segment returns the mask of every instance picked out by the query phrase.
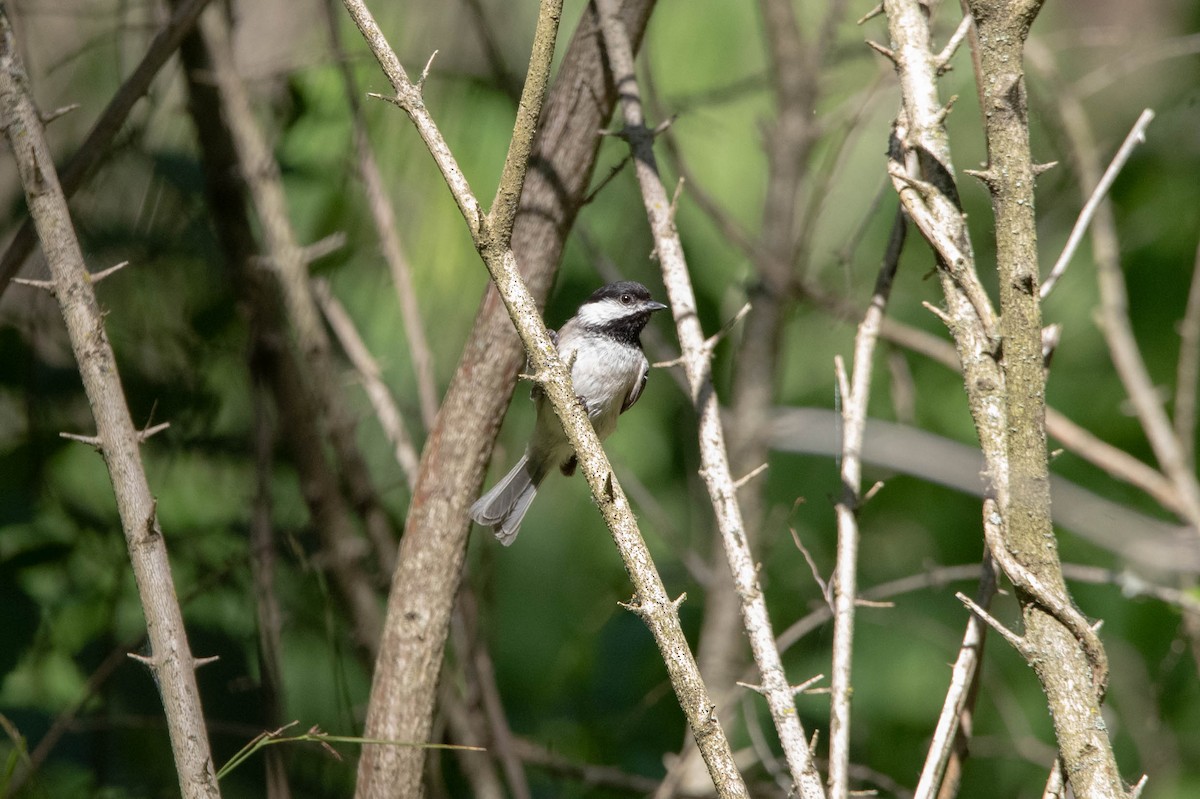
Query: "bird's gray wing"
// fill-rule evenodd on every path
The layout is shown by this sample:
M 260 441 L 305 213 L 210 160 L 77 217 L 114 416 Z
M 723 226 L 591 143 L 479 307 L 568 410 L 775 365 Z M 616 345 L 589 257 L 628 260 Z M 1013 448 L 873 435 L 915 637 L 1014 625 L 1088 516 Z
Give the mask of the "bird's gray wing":
M 623 413 L 633 406 L 640 397 L 648 381 L 649 365 L 647 361 L 643 358 L 640 373 L 622 404 L 620 413 Z

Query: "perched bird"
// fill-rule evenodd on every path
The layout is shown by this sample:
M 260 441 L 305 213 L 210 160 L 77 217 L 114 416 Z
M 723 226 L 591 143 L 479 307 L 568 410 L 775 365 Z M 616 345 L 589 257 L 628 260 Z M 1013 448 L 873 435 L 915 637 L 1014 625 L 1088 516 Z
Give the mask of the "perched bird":
M 647 288 L 638 282 L 622 281 L 601 287 L 588 298 L 554 336 L 560 359 L 570 366 L 573 385 L 600 440 L 614 432 L 618 417 L 638 400 L 647 381 L 649 365 L 641 347 L 640 335 L 653 313 L 668 307 L 653 300 Z M 481 525 L 492 527 L 497 538 L 507 547 L 515 540 L 521 523 L 544 477 L 555 467 L 568 476 L 574 473 L 577 463 L 575 453 L 544 391 L 535 385 L 532 394 L 536 409 L 535 427 L 524 454 L 508 474 L 470 508 L 470 516 Z

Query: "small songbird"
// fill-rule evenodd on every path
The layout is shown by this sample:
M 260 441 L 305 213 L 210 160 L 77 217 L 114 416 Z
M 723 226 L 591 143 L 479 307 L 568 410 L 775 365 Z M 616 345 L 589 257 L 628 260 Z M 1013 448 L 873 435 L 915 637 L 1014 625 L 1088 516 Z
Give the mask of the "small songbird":
M 554 336 L 560 359 L 570 366 L 574 390 L 585 408 L 598 437 L 603 440 L 615 430 L 618 416 L 637 402 L 647 381 L 649 365 L 641 346 L 640 335 L 653 313 L 668 307 L 653 300 L 647 288 L 638 282 L 620 281 L 596 290 Z M 578 463 L 574 451 L 545 393 L 536 385 L 531 394 L 537 411 L 535 427 L 524 454 L 511 471 L 471 507 L 470 516 L 481 525 L 492 527 L 497 538 L 506 546 L 511 545 L 542 481 L 552 468 L 559 468 L 565 476 L 573 474 Z

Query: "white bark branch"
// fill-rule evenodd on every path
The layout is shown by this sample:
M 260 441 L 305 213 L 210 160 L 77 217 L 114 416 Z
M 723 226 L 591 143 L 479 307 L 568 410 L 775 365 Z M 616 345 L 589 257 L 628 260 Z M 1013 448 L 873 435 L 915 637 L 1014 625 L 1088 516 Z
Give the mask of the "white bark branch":
M 766 605 L 749 548 L 729 464 L 716 393 L 711 381 L 709 356 L 682 247 L 671 213 L 671 201 L 656 170 L 652 132 L 647 128 L 641 107 L 631 47 L 612 0 L 600 0 L 602 30 L 616 81 L 619 86 L 625 125 L 623 136 L 629 141 L 679 337 L 693 403 L 699 415 L 700 472 L 711 498 L 737 592 L 742 602 L 742 613 L 753 656 L 762 676 L 762 689 L 781 741 L 795 788 L 804 799 L 824 799 L 824 792 L 774 640 Z

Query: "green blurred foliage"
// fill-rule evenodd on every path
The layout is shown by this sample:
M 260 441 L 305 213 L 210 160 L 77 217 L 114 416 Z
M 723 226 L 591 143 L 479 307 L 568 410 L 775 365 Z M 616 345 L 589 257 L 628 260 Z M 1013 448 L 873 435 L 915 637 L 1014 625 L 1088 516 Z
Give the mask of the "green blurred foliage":
M 170 66 L 132 117 L 115 150 L 71 206 L 92 269 L 129 259 L 132 265 L 98 289 L 132 412 L 138 424 L 172 423 L 143 448 L 195 653 L 221 657 L 198 673 L 218 764 L 275 721 L 263 715 L 248 529 L 256 482 L 246 313 L 212 236 L 178 65 Z M 96 687 L 86 683 L 111 653 L 142 649 L 144 626 L 103 459 L 57 433 L 93 430 L 54 302 L 22 286 L 9 287 L 0 313 L 0 709 L 33 749 L 64 712 L 76 718 L 22 796 L 175 796 L 176 783 L 153 681 L 140 665 L 126 660 Z M 473 535 L 466 578 L 481 600 L 480 622 L 513 730 L 560 755 L 657 778 L 686 732 L 656 651 L 639 620 L 619 607 L 631 588 L 581 480 L 551 480 L 529 515 L 518 546 L 503 551 L 482 531 Z M 1094 20 L 1085 3 L 1050 4 L 1035 28 L 1071 82 L 1113 73 L 1086 102 L 1103 156 L 1113 152 L 1144 105 L 1160 115 L 1112 190 L 1135 329 L 1152 375 L 1169 399 L 1174 389 L 1178 339 L 1200 224 L 1200 66 L 1195 55 L 1153 59 L 1200 25 L 1200 11 L 1183 0 L 1160 0 L 1149 14 L 1107 3 Z M 251 82 L 283 172 L 293 224 L 306 243 L 343 231 L 347 245 L 314 265 L 349 309 L 418 440 L 424 435 L 394 293 L 360 188 L 341 78 L 330 62 L 319 10 L 303 6 L 312 24 Z M 761 137 L 774 112 L 759 17 L 750 3 L 662 3 L 653 17 L 640 62 L 655 115 L 678 114 L 671 131 L 695 180 L 749 236 L 757 235 L 767 176 Z M 814 154 L 804 204 L 814 210 L 813 237 L 799 267 L 807 278 L 861 306 L 870 290 L 897 201 L 882 180 L 886 139 L 897 104 L 892 76 L 861 40 L 887 37 L 878 20 L 861 27 L 839 25 L 814 117 L 828 127 Z M 1176 610 L 1101 586 L 1073 586 L 1081 608 L 1104 623 L 1114 670 L 1106 717 L 1126 779 L 1150 772 L 1146 798 L 1179 799 L 1200 794 L 1200 693 L 1196 662 Z M 966 614 L 952 593 L 962 585 L 921 591 L 860 613 L 855 666 L 855 759 L 911 789 L 944 692 Z M 371 677 L 355 654 L 349 626 L 319 567 L 319 544 L 282 445 L 270 475 L 278 547 L 277 590 L 284 617 L 282 719 L 349 736 L 360 730 Z M 440 389 L 449 381 L 487 280 L 457 209 L 402 112 L 369 99 L 364 106 L 417 286 Z M 671 593 L 687 593 L 682 622 L 695 645 L 706 586 L 692 564 L 708 554 L 713 522 L 699 478 L 693 412 L 671 377 L 660 371 L 607 447 L 624 483 L 640 485 L 642 526 Z M 478 197 L 491 199 L 512 127 L 513 102 L 496 84 L 461 8 L 382 8 L 381 19 L 411 72 L 439 49 L 426 89 L 428 103 Z M 129 8 L 64 3 L 62 14 L 21 9 L 42 108 L 84 100 L 84 108 L 49 129 L 66 156 L 146 43 L 147 30 L 119 25 Z M 827 576 L 834 560 L 837 466 L 831 459 L 775 453 L 761 482 L 770 507 L 759 545 L 771 615 L 778 631 L 822 603 L 821 590 L 791 539 L 794 530 Z M 978 501 L 903 475 L 867 473 L 887 484 L 863 511 L 862 587 L 981 556 Z M 962 796 L 1039 796 L 1054 739 L 1036 680 L 1015 652 L 991 639 Z M 1086 242 L 1044 313 L 1065 327 L 1048 386 L 1050 403 L 1115 446 L 1153 462 L 1095 324 L 1097 293 Z M 800 303 L 788 319 L 776 380 L 782 405 L 833 407 L 833 356 L 849 356 L 855 327 Z M 683 187 L 677 214 L 706 331 L 715 331 L 743 304 L 753 268 Z M 627 168 L 583 210 L 577 227 L 622 274 L 662 290 L 636 185 Z M 1034 72 L 1029 81 L 1036 157 L 1064 162 L 1039 181 L 1042 263 L 1054 262 L 1082 201 L 1052 110 L 1059 86 Z M 911 373 L 917 426 L 969 444 L 975 440 L 958 376 L 916 355 L 894 351 Z M 359 418 L 358 439 L 398 530 L 408 503 L 408 489 L 349 369 L 343 390 Z M 339 744 L 343 763 L 308 744 L 285 752 L 296 796 L 348 796 L 354 783 L 354 747 Z M 889 311 L 895 318 L 945 336 L 921 302 L 939 303 L 929 252 L 912 234 Z M 958 95 L 950 126 L 957 167 L 971 167 L 985 158 L 969 58 L 964 50 L 943 82 L 943 96 Z M 591 248 L 573 236 L 545 316 L 557 327 L 600 282 Z M 510 72 L 525 65 L 536 3 L 485 4 Z M 1117 501 L 1163 517 L 1152 501 L 1067 452 L 1054 460 L 1054 471 Z M 988 196 L 965 176 L 961 187 L 985 281 L 994 285 Z M 784 653 L 792 681 L 829 671 L 831 629 L 825 626 Z M 519 386 L 493 461 L 506 466 L 521 449 L 533 420 L 525 389 Z M 536 797 L 613 796 L 551 773 L 529 769 Z M 1061 544 L 1064 560 L 1122 568 L 1113 555 L 1066 533 Z M 262 768 L 253 759 L 222 784 L 226 797 L 263 795 Z M 14 229 L 25 213 L 6 156 L 0 169 L 5 229 Z M 343 30 L 362 89 L 381 92 L 384 82 L 356 38 Z M 894 419 L 896 386 L 880 358 L 871 414 Z M 806 730 L 827 730 L 827 697 L 817 694 L 798 699 Z M 728 397 L 737 332 L 717 349 L 718 393 Z M 623 143 L 605 138 L 596 181 L 624 158 Z M 438 757 L 448 793 L 466 795 L 452 755 Z M 797 3 L 806 36 L 818 26 L 825 4 Z M 769 728 L 762 702 L 750 694 L 739 709 Z M 1007 596 L 995 608 L 1000 619 L 1017 625 L 1017 605 Z M 583 5 L 577 0 L 564 11 L 564 44 Z M 751 745 L 737 713 L 730 713 L 735 746 Z M 942 38 L 953 29 L 956 4 L 943 4 Z M 665 184 L 678 180 L 673 159 L 662 158 Z M 0 760 L 15 756 L 15 743 L 0 740 Z M 88 24 L 56 39 L 74 16 Z

